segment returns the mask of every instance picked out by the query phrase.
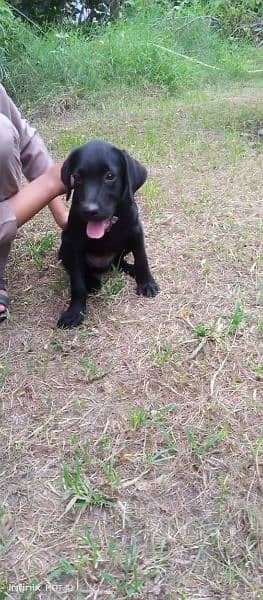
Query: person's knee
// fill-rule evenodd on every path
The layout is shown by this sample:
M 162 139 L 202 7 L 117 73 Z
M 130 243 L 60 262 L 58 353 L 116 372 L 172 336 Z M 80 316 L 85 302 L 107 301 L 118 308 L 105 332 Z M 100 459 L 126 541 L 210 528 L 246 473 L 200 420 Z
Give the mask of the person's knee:
M 9 245 L 14 239 L 16 235 L 17 231 L 17 226 L 16 217 L 11 204 L 8 200 L 0 202 L 0 257 L 3 250 L 3 248 Z
M 4 165 L 9 163 L 12 158 L 16 153 L 19 146 L 19 134 L 17 130 L 11 121 L 4 115 L 0 113 L 0 151 L 1 167 L 3 168 Z

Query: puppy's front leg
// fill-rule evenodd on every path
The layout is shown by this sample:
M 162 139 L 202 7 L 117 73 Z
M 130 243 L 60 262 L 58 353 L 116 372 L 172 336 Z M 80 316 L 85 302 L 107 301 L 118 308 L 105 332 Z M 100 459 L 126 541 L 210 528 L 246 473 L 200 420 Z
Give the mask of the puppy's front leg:
M 134 236 L 132 248 L 132 252 L 134 256 L 134 261 L 135 277 L 137 284 L 137 294 L 142 295 L 148 297 L 154 297 L 159 292 L 159 288 L 156 282 L 152 276 L 150 271 L 145 248 L 144 240 L 144 236 L 142 227 L 140 226 L 138 229 L 138 233 Z
M 70 270 L 71 296 L 71 301 L 67 310 L 63 312 L 57 324 L 57 326 L 64 329 L 78 326 L 83 321 L 86 311 L 86 302 L 87 290 L 85 280 L 85 263 L 76 255 L 72 258 L 72 262 Z

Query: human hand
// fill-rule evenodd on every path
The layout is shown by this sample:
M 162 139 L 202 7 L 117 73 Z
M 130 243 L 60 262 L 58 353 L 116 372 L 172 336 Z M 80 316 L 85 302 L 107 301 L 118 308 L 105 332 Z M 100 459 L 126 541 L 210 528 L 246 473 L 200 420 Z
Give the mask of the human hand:
M 49 203 L 49 208 L 57 225 L 63 230 L 66 228 L 68 221 L 68 210 L 65 208 L 64 203 L 61 197 L 57 197 Z

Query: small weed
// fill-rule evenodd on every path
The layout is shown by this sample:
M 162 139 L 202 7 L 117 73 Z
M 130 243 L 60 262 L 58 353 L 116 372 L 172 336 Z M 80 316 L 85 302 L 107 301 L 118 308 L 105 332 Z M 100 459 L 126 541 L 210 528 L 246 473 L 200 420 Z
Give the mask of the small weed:
M 11 444 L 10 449 L 14 456 L 19 455 L 22 451 L 24 447 L 24 444 L 21 442 L 16 442 L 13 444 Z
M 49 358 L 50 357 L 46 356 L 41 360 L 39 362 L 40 371 L 42 372 L 44 376 L 48 373 L 49 365 Z
M 257 440 L 255 445 L 255 449 L 253 450 L 254 456 L 255 454 L 256 460 L 257 460 L 261 451 L 261 447 L 263 446 L 263 430 L 262 430 Z
M 74 404 L 75 408 L 79 411 L 81 411 L 85 409 L 86 403 L 86 398 L 79 397 L 75 399 Z
M 159 450 L 153 455 L 149 456 L 147 460 L 149 463 L 160 462 L 164 461 L 169 460 L 177 455 L 178 449 L 177 445 L 169 428 L 167 421 L 167 416 L 176 409 L 176 405 L 172 403 L 168 405 L 157 411 L 152 420 L 152 423 L 157 430 L 161 433 L 163 441 L 166 446 Z
M 109 447 L 111 442 L 111 438 L 108 435 L 104 434 L 100 439 L 98 444 L 98 448 L 102 451 L 104 451 Z
M 121 479 L 121 478 L 120 474 L 116 471 L 115 465 L 115 461 L 114 457 L 111 457 L 110 464 L 107 464 L 101 460 L 97 460 L 109 484 L 114 488 L 118 487 L 120 483 Z
M 190 429 L 186 427 L 184 430 L 184 432 L 191 446 L 193 451 L 197 456 L 201 456 L 206 453 L 209 449 L 213 448 L 218 442 L 224 439 L 228 432 L 228 426 L 223 426 L 219 431 L 209 436 L 203 445 L 199 445 L 197 440 Z
M 80 363 L 84 371 L 86 378 L 89 379 L 98 376 L 98 371 L 96 365 L 90 359 L 83 357 L 80 359 Z
M 89 555 L 91 563 L 94 569 L 96 569 L 101 555 L 101 549 L 97 541 L 92 538 L 90 530 L 88 526 L 86 526 L 84 531 L 84 535 L 81 539 L 86 543 L 89 549 Z
M 229 492 L 229 482 L 228 484 L 229 475 L 227 475 L 227 476 L 221 479 L 219 479 L 220 489 L 218 501 L 219 505 L 223 503 L 225 500 Z
M 76 570 L 70 562 L 66 559 L 61 559 L 58 564 L 58 566 L 51 570 L 47 577 L 47 581 L 51 583 L 54 579 L 58 579 L 62 574 L 72 575 L 76 574 Z
M 39 270 L 43 269 L 44 263 L 44 258 L 48 251 L 52 249 L 54 245 L 55 237 L 56 239 L 56 234 L 52 232 L 48 232 L 43 236 L 41 240 L 34 242 L 29 243 L 28 248 L 28 253 L 31 259 L 32 258 L 37 269 Z
M 55 339 L 51 342 L 50 346 L 51 350 L 55 350 L 53 351 L 64 353 L 65 351 L 65 347 L 60 339 Z
M 111 559 L 113 559 L 118 552 L 118 551 L 115 538 L 111 536 L 110 536 L 108 540 L 107 553 L 108 557 Z
M 91 484 L 83 472 L 82 472 L 79 460 L 76 460 L 72 472 L 66 464 L 63 468 L 64 483 L 67 493 L 67 495 L 70 499 L 65 512 L 67 512 L 74 507 L 75 508 L 86 507 L 95 505 L 104 506 L 113 506 L 113 500 L 101 490 L 94 489 Z
M 123 574 L 123 578 L 118 578 L 105 571 L 100 572 L 100 575 L 104 581 L 106 581 L 112 585 L 119 592 L 123 594 L 128 598 L 137 597 L 141 593 L 143 584 L 151 576 L 150 572 L 148 575 L 141 575 L 138 563 L 137 552 L 138 554 L 137 547 L 136 538 L 132 536 L 130 547 L 124 557 L 120 559 L 120 563 L 119 565 Z
M 158 344 L 152 355 L 156 366 L 163 368 L 169 361 L 174 365 L 179 361 L 181 357 L 180 353 L 175 352 L 171 342 L 167 340 L 163 340 L 162 342 Z
M 175 457 L 178 451 L 178 447 L 174 440 L 172 435 L 165 426 L 160 424 L 158 427 L 162 434 L 163 440 L 166 446 L 162 448 L 152 455 L 147 457 L 147 462 L 151 463 L 162 462 L 169 460 Z
M 115 271 L 113 276 L 108 279 L 104 284 L 103 289 L 104 292 L 106 297 L 109 297 L 117 295 L 120 291 L 124 289 L 127 283 L 127 282 L 123 275 L 119 273 L 118 269 Z M 117 269 L 117 267 L 113 268 Z
M 210 331 L 209 327 L 205 326 L 201 324 L 199 325 L 197 325 L 194 330 L 197 337 L 204 337 L 208 336 Z
M 142 426 L 142 425 L 146 424 L 147 420 L 147 414 L 144 408 L 141 408 L 136 410 L 132 410 L 130 414 L 130 422 L 131 428 L 135 430 Z
M 112 263 L 110 269 L 113 274 L 117 276 L 120 274 L 121 274 L 120 266 L 121 258 L 119 259 L 117 264 Z
M 131 537 L 128 548 L 126 550 L 118 548 L 115 537 L 109 536 L 106 551 L 106 557 L 103 552 L 103 548 L 97 540 L 93 538 L 89 527 L 85 527 L 84 534 L 77 537 L 82 546 L 84 542 L 88 547 L 88 559 L 96 573 L 101 579 L 109 584 L 126 598 L 135 597 L 142 592 L 142 587 L 146 580 L 152 576 L 152 569 L 145 575 L 141 575 L 138 559 L 138 554 L 137 541 L 134 535 Z M 114 567 L 118 566 L 121 572 L 119 577 L 108 571 L 97 571 L 99 562 L 108 563 L 113 561 Z M 87 556 L 83 556 L 82 561 L 83 565 L 87 564 Z
M 203 338 L 208 337 L 212 340 L 215 340 L 219 338 L 223 328 L 223 325 L 220 317 L 216 317 L 210 325 L 199 324 L 195 326 L 194 331 L 197 337 L 199 338 Z
M 233 314 L 230 318 L 230 322 L 225 331 L 226 334 L 231 334 L 236 332 L 240 326 L 243 321 L 248 318 L 243 309 L 241 302 L 238 300 L 236 303 L 235 310 Z
M 88 327 L 90 323 L 89 317 L 86 314 L 82 323 L 82 328 L 85 324 L 86 328 L 79 329 L 79 337 L 84 339 L 88 339 L 90 338 L 92 334 L 90 330 Z
M 258 379 L 259 379 L 263 378 L 263 363 L 262 363 L 259 365 L 254 367 L 253 370 L 253 371 L 256 375 Z
M 167 417 L 171 413 L 175 411 L 177 407 L 176 403 L 170 403 L 157 410 L 153 420 L 163 419 Z
M 78 460 L 87 465 L 91 463 L 92 459 L 90 452 L 90 446 L 89 442 L 85 442 L 84 444 L 80 444 L 78 443 L 76 434 L 72 434 L 71 438 L 70 436 L 70 441 L 73 446 L 74 456 L 76 460 Z
M 177 455 L 177 448 L 162 448 L 154 454 L 146 457 L 146 462 L 150 464 L 162 462 L 169 460 Z
M 263 319 L 261 320 L 259 320 L 257 328 L 259 333 L 263 336 Z

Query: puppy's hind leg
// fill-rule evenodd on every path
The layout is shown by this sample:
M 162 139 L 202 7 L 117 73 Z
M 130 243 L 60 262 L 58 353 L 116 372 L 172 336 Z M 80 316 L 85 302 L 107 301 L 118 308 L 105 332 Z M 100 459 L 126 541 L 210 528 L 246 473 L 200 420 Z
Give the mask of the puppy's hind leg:
M 159 287 L 151 274 L 146 253 L 144 242 L 143 230 L 141 226 L 134 237 L 133 246 L 132 250 L 134 257 L 135 277 L 137 284 L 137 294 L 150 298 L 155 296 L 159 291 Z
M 133 278 L 135 278 L 135 270 L 134 265 L 129 263 L 121 256 L 117 258 L 116 258 L 113 263 L 115 267 L 127 274 Z

